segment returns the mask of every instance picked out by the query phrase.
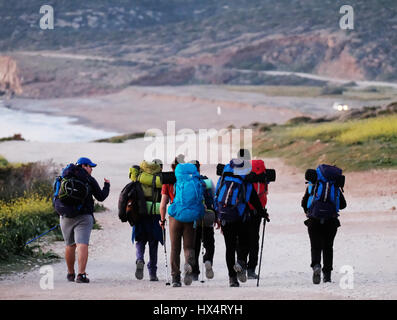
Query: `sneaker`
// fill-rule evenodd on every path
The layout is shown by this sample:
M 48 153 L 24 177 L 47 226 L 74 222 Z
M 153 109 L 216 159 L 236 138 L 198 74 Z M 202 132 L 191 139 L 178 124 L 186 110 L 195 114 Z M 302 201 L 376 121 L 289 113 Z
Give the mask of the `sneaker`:
M 176 277 L 172 277 L 172 287 L 181 287 L 181 285 L 180 276 Z
M 156 274 L 150 274 L 150 281 L 159 281 L 159 280 Z
M 212 264 L 209 260 L 205 261 L 204 266 L 205 264 L 206 275 L 207 279 L 213 279 L 214 275 L 213 269 L 212 268 Z
M 135 275 L 136 279 L 141 280 L 143 279 L 144 267 L 144 261 L 142 260 L 137 260 L 136 263 L 136 270 Z
M 184 270 L 185 272 L 184 277 L 184 281 L 183 279 L 185 285 L 191 285 L 192 281 L 193 281 L 192 270 L 192 266 L 190 264 L 186 263 L 184 266 Z
M 239 283 L 236 276 L 232 277 L 229 277 L 229 286 L 232 287 L 239 287 Z
M 241 282 L 246 282 L 247 280 L 246 269 L 244 269 L 238 262 L 233 266 L 235 272 L 236 270 L 238 280 Z
M 254 269 L 247 269 L 247 275 L 248 279 L 258 279 L 258 275 L 256 274 Z
M 75 275 L 76 277 L 75 273 L 67 273 L 67 277 L 66 277 L 68 281 L 73 282 L 75 281 Z
M 331 282 L 331 272 L 329 271 L 327 272 L 323 272 L 323 281 L 324 283 L 329 282 Z
M 313 279 L 312 277 L 313 284 L 319 284 L 321 281 L 321 265 L 318 264 L 313 267 Z
M 78 274 L 76 280 L 77 283 L 89 283 L 90 281 L 88 277 L 87 279 L 87 274 L 85 273 L 81 274 Z

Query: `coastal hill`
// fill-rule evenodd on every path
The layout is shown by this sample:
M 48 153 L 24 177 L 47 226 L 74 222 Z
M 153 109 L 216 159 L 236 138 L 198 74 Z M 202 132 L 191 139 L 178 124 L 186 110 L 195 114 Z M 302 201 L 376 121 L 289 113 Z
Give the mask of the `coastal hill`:
M 194 84 L 279 85 L 324 85 L 321 81 L 300 79 L 292 76 L 271 76 L 262 71 L 285 71 L 302 72 L 357 81 L 362 80 L 397 81 L 397 48 L 397 5 L 395 0 L 357 0 L 352 4 L 354 11 L 354 30 L 341 30 L 339 23 L 344 14 L 339 12 L 345 1 L 326 0 L 322 1 L 308 0 L 281 1 L 261 0 L 244 1 L 238 0 L 201 1 L 187 0 L 146 0 L 137 2 L 105 0 L 97 1 L 46 1 L 54 10 L 54 30 L 41 30 L 40 25 L 42 1 L 20 0 L 14 3 L 4 0 L 0 0 L 0 55 L 12 57 L 17 62 L 24 91 L 23 97 L 67 97 L 115 92 L 130 85 L 179 85 Z

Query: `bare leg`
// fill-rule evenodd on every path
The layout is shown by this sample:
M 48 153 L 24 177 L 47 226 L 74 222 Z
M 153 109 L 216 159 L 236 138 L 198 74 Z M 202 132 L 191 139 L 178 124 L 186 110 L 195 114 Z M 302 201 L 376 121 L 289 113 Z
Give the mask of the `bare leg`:
M 88 259 L 88 245 L 86 244 L 77 244 L 78 260 L 78 273 L 80 274 L 84 274 L 85 272 L 86 267 Z
M 65 251 L 65 258 L 67 266 L 68 272 L 70 274 L 71 274 L 75 273 L 74 269 L 75 259 L 75 258 L 76 244 L 70 246 L 66 246 Z

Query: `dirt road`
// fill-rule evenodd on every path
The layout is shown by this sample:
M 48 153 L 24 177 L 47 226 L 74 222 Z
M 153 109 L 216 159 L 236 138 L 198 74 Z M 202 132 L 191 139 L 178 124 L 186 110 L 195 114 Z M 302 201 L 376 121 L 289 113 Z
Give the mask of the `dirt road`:
M 303 172 L 285 165 L 279 159 L 265 159 L 267 167 L 277 169 L 277 181 L 270 185 L 268 212 L 272 221 L 266 225 L 260 286 L 256 288 L 256 281 L 249 280 L 238 288 L 229 288 L 225 257 L 225 247 L 223 237 L 217 230 L 214 268 L 215 278 L 204 283 L 195 282 L 189 287 L 173 288 L 165 285 L 165 265 L 163 247 L 159 246 L 158 274 L 160 282 L 149 282 L 146 268 L 144 280 L 135 280 L 135 249 L 131 242 L 131 229 L 128 224 L 119 222 L 116 211 L 118 195 L 121 189 L 128 181 L 128 168 L 133 164 L 140 162 L 147 142 L 137 139 L 121 144 L 78 143 L 60 144 L 25 142 L 5 142 L 0 145 L 0 153 L 10 161 L 35 161 L 52 159 L 56 163 L 72 162 L 82 155 L 89 157 L 98 164 L 92 175 L 102 182 L 105 177 L 111 179 L 111 194 L 104 204 L 110 211 L 96 214 L 96 218 L 103 229 L 92 231 L 89 260 L 87 270 L 91 284 L 70 283 L 66 281 L 66 266 L 64 260 L 51 266 L 54 272 L 54 290 L 43 290 L 40 286 L 41 273 L 38 268 L 29 272 L 8 276 L 0 281 L 0 299 L 180 299 L 195 300 L 218 299 L 224 300 L 235 299 L 397 299 L 397 232 L 397 221 L 396 200 L 397 170 L 379 171 L 347 174 L 345 193 L 348 205 L 347 209 L 341 212 L 341 224 L 335 241 L 333 283 L 313 285 L 311 279 L 309 238 L 303 222 L 305 217 L 299 203 L 305 189 Z M 353 289 L 343 288 L 347 276 L 342 266 L 352 271 Z M 203 172 L 216 181 L 214 165 L 203 165 Z M 53 250 L 63 255 L 63 242 L 57 242 Z

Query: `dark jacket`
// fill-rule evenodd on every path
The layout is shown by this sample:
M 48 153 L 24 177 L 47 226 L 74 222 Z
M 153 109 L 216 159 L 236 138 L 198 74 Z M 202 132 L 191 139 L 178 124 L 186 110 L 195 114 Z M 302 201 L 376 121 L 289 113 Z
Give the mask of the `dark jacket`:
M 107 198 L 109 194 L 110 184 L 105 182 L 103 188 L 101 189 L 97 181 L 92 176 L 87 173 L 87 171 L 80 167 L 75 167 L 72 175 L 78 179 L 89 184 L 89 193 L 81 207 L 78 208 L 73 206 L 63 204 L 59 198 L 55 199 L 54 203 L 55 209 L 60 215 L 68 217 L 74 217 L 78 215 L 87 214 L 93 215 L 94 211 L 94 198 L 101 202 Z M 63 174 L 66 176 L 68 174 L 67 172 Z

